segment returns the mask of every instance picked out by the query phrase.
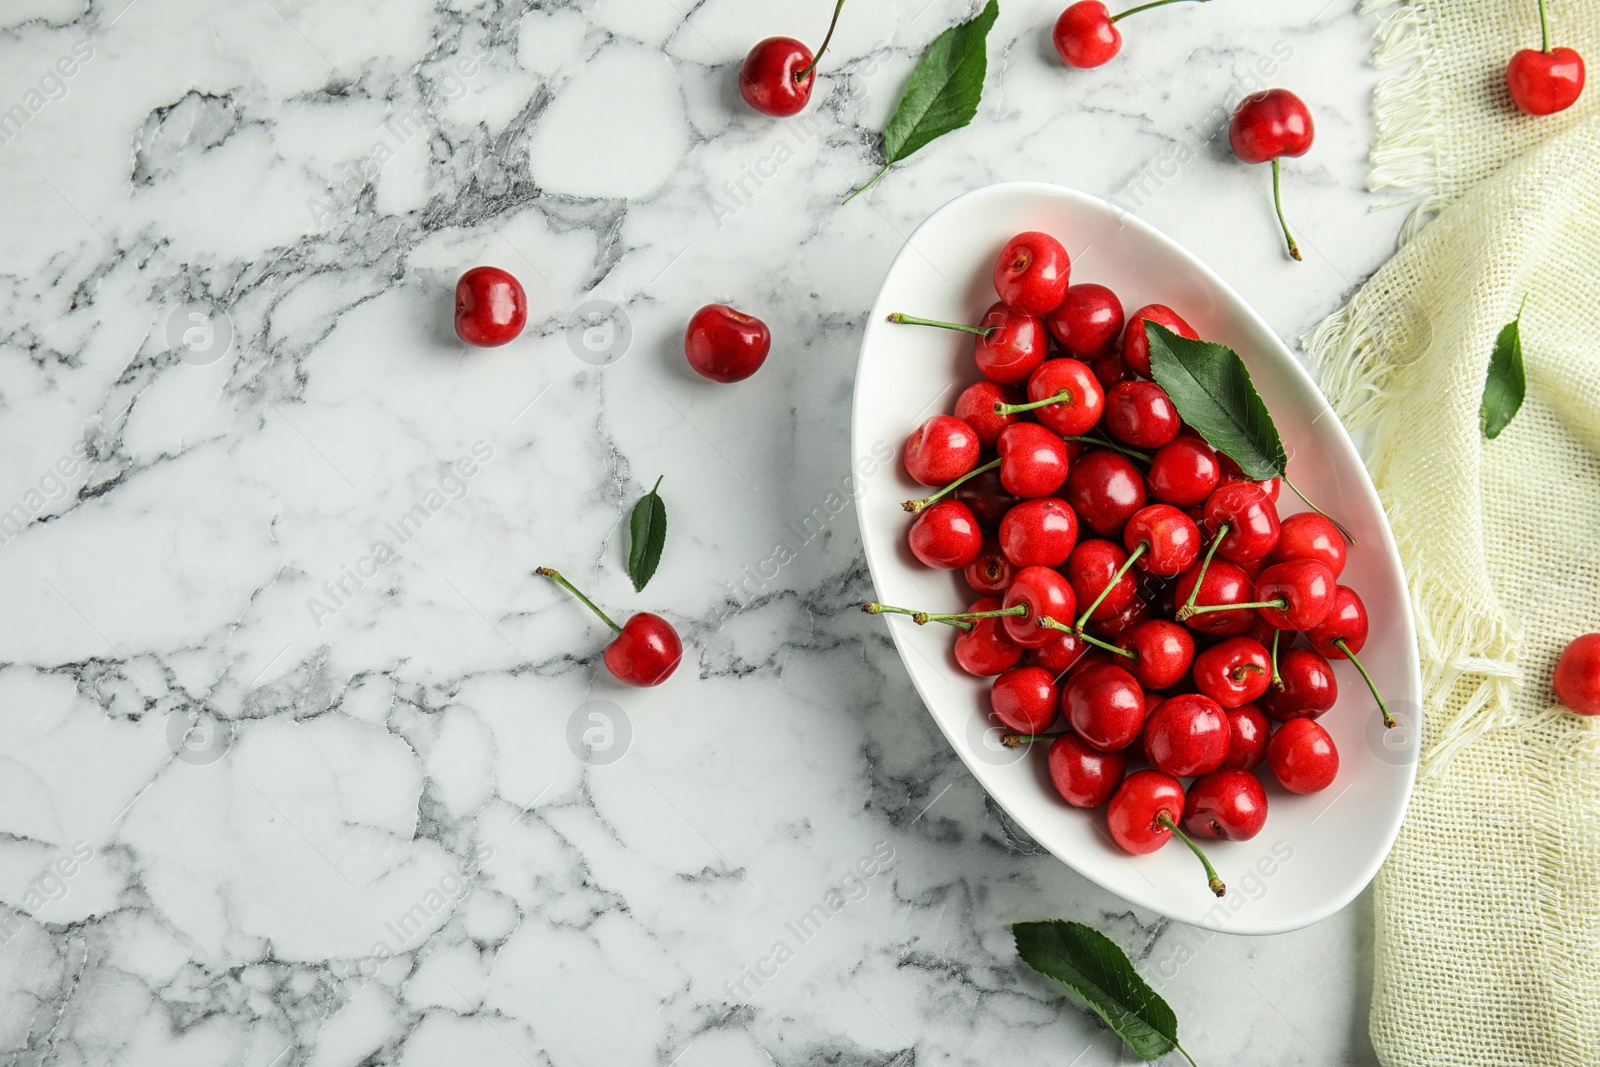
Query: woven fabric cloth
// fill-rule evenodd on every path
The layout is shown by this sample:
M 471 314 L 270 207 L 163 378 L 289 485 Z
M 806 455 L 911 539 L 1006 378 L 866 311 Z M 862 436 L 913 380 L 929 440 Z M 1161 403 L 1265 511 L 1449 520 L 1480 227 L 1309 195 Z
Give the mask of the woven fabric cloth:
M 1370 1033 L 1380 1059 L 1393 1066 L 1600 1064 L 1600 723 L 1559 709 L 1549 683 L 1555 657 L 1573 635 L 1600 630 L 1600 185 L 1600 85 L 1565 114 L 1537 120 L 1514 111 L 1501 76 L 1512 50 L 1540 44 L 1535 0 L 1384 0 L 1375 61 L 1399 69 L 1377 92 L 1372 184 L 1421 198 L 1399 250 L 1352 301 L 1304 340 L 1330 399 L 1350 426 L 1369 428 L 1369 463 L 1392 521 L 1416 609 L 1424 686 L 1424 752 L 1417 790 L 1394 851 L 1376 881 L 1376 957 Z M 1519 415 L 1497 440 L 1484 442 L 1478 420 L 1483 383 L 1496 335 L 1527 296 L 1521 324 L 1529 392 Z M 1600 63 L 1600 0 L 1551 0 L 1552 37 Z

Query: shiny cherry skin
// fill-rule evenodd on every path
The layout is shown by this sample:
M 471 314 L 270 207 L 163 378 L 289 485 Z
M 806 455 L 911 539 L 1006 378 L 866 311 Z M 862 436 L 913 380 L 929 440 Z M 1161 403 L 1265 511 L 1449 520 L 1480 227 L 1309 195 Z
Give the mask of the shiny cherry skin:
M 1251 94 L 1240 101 L 1230 121 L 1229 136 L 1234 153 L 1241 161 L 1252 164 L 1264 163 L 1280 157 L 1296 157 L 1306 154 L 1314 141 L 1314 125 L 1308 108 L 1298 96 L 1286 89 L 1274 88 Z
M 1022 501 L 1002 518 L 999 528 L 999 542 L 1006 557 L 1015 568 L 1033 566 L 1058 567 L 1065 563 L 1077 544 L 1078 522 L 1075 512 L 1062 500 L 1051 496 Z
M 1261 697 L 1261 705 L 1274 721 L 1284 723 L 1296 718 L 1317 718 L 1333 707 L 1338 698 L 1338 683 L 1332 667 L 1324 656 L 1314 650 L 1296 647 L 1279 650 L 1278 667 L 1282 687 L 1270 686 Z
M 982 546 L 983 538 L 981 529 L 968 507 L 956 500 L 943 499 L 922 510 L 909 528 L 908 541 L 911 552 L 923 564 L 933 569 L 955 570 L 964 568 L 976 558 Z
M 1104 637 L 1113 641 L 1120 641 L 1136 627 L 1154 617 L 1149 601 L 1140 595 L 1126 609 L 1114 616 L 1098 623 L 1098 627 Z
M 996 528 L 1006 512 L 1018 502 L 1019 498 L 1006 491 L 1001 481 L 999 469 L 990 469 L 974 476 L 960 485 L 952 495 L 969 507 L 982 526 L 988 529 Z
M 1580 53 L 1569 47 L 1558 47 L 1543 51 L 1529 48 L 1517 51 L 1508 64 L 1505 73 L 1506 84 L 1514 103 L 1524 113 L 1535 116 L 1544 116 L 1565 110 L 1574 104 L 1582 94 L 1586 79 L 1585 63 Z
M 771 336 L 768 327 L 759 319 L 722 304 L 711 304 L 699 309 L 691 319 L 685 333 L 685 353 L 690 366 L 704 378 L 721 383 L 730 383 L 749 378 L 762 366 L 770 350 Z
M 1181 433 L 1155 451 L 1146 478 L 1151 499 L 1184 508 L 1202 505 L 1220 483 L 1221 469 L 1216 452 L 1198 436 L 1191 433 Z
M 1145 690 L 1160 690 L 1176 685 L 1189 671 L 1195 659 L 1194 642 L 1187 628 L 1165 619 L 1155 618 L 1138 623 L 1117 641 L 1118 646 L 1134 653 L 1135 659 L 1124 665 Z
M 1151 714 L 1144 730 L 1145 755 L 1156 769 L 1179 778 L 1206 774 L 1218 768 L 1227 754 L 1230 740 L 1230 728 L 1224 709 L 1213 700 L 1200 694 L 1181 694 L 1163 701 Z
M 977 325 L 989 332 L 974 337 L 974 359 L 979 371 L 984 377 L 1001 384 L 1019 384 L 1025 382 L 1034 370 L 1048 357 L 1049 336 L 1042 319 L 1015 311 L 1001 302 L 991 306 Z
M 1006 491 L 1025 499 L 1047 496 L 1059 490 L 1069 474 L 1066 444 L 1059 435 L 1037 423 L 1019 422 L 1004 429 L 998 438 L 996 448 L 1001 461 L 1000 480 Z
M 954 655 L 958 665 L 966 672 L 979 677 L 997 675 L 1016 666 L 1022 657 L 1024 651 L 1009 638 L 1000 618 L 972 619 L 972 630 L 958 631 L 954 644 Z M 998 597 L 983 597 L 971 603 L 966 609 L 969 613 L 999 610 L 1003 603 Z
M 1141 449 L 1156 449 L 1172 441 L 1183 425 L 1177 411 L 1166 391 L 1156 382 L 1138 380 L 1120 383 L 1109 390 L 1106 396 L 1104 421 L 1106 429 L 1116 438 L 1126 444 Z
M 1258 835 L 1265 823 L 1268 809 L 1266 793 L 1259 779 L 1247 770 L 1220 768 L 1199 778 L 1189 786 L 1181 825 L 1191 836 L 1227 840 L 1248 840 Z
M 1171 830 L 1159 820 L 1164 813 L 1175 825 L 1181 820 L 1185 802 L 1184 790 L 1177 779 L 1159 771 L 1146 769 L 1136 771 L 1125 778 L 1108 804 L 1107 817 L 1110 836 L 1122 851 L 1137 855 L 1154 853 L 1172 838 Z
M 906 470 L 914 479 L 924 485 L 942 487 L 972 470 L 977 465 L 980 449 L 979 438 L 968 424 L 952 416 L 937 414 L 930 417 L 909 436 L 903 450 L 903 459 Z
M 1053 236 L 1037 231 L 1028 231 L 1016 235 L 1002 249 L 993 271 L 995 290 L 1004 304 L 1025 315 L 1041 317 L 1054 310 L 1064 299 L 1069 285 L 1071 261 L 1064 247 Z
M 814 59 L 812 51 L 800 41 L 786 37 L 771 37 L 758 42 L 748 54 L 740 71 L 739 86 L 741 96 L 756 111 L 774 117 L 788 117 L 799 113 L 809 101 L 814 87 L 816 73 L 814 68 L 799 75 Z
M 1030 376 L 1027 389 L 1028 401 L 1035 402 L 1066 394 L 1066 399 L 1035 409 L 1033 413 L 1040 423 L 1056 433 L 1071 436 L 1086 434 L 1099 423 L 1105 410 L 1106 393 L 1091 369 L 1085 364 L 1073 358 L 1057 358 L 1045 361 Z
M 1054 25 L 1052 40 L 1059 55 L 1068 66 L 1080 69 L 1091 69 L 1107 63 L 1119 53 L 1122 43 L 1122 38 L 1105 4 L 1097 0 L 1078 0 L 1063 11 Z
M 1332 739 L 1319 724 L 1308 718 L 1297 718 L 1281 725 L 1268 742 L 1266 763 L 1283 787 L 1289 791 L 1300 794 L 1314 793 L 1326 788 L 1335 780 L 1339 767 L 1339 755 Z
M 1271 561 L 1279 563 L 1295 560 L 1317 560 L 1325 564 L 1336 577 L 1342 573 L 1347 559 L 1347 546 L 1344 538 L 1335 525 L 1323 515 L 1308 511 L 1281 519 L 1279 539 L 1270 554 Z
M 1165 504 L 1149 504 L 1130 516 L 1123 530 L 1124 547 L 1132 554 L 1141 544 L 1145 547 L 1134 565 L 1149 574 L 1169 578 L 1177 576 L 1194 564 L 1200 555 L 1201 539 L 1197 525 L 1179 509 Z
M 952 412 L 954 417 L 966 423 L 976 435 L 981 448 L 994 448 L 1001 430 L 1019 420 L 1019 414 L 995 414 L 996 404 L 1013 404 L 1022 402 L 1021 392 L 1013 386 L 1006 386 L 984 379 L 970 385 L 959 394 Z
M 1075 668 L 1093 647 L 1075 634 L 1060 632 L 1057 640 L 1041 647 L 1027 650 L 1024 659 L 1028 664 L 1041 667 L 1051 672 L 1052 676 L 1058 677 Z
M 1094 602 L 1126 560 L 1127 554 L 1116 542 L 1100 539 L 1088 539 L 1080 542 L 1069 557 L 1064 571 L 1079 603 L 1086 605 Z M 1130 571 L 1123 574 L 1091 613 L 1090 621 L 1100 622 L 1118 615 L 1129 608 L 1137 598 L 1138 586 L 1134 573 Z
M 1074 463 L 1067 477 L 1064 497 L 1078 513 L 1080 522 L 1102 537 L 1118 536 L 1129 518 L 1147 503 L 1147 491 L 1143 477 L 1133 463 L 1118 453 L 1107 450 L 1095 450 L 1085 454 Z
M 1199 692 L 1215 701 L 1225 709 L 1235 708 L 1257 700 L 1268 690 L 1272 678 L 1268 650 L 1260 643 L 1248 637 L 1240 636 L 1226 639 L 1198 654 L 1194 661 L 1194 685 Z
M 1107 390 L 1124 381 L 1132 380 L 1135 375 L 1118 353 L 1113 353 L 1094 358 L 1089 364 L 1096 377 Z
M 1557 699 L 1572 712 L 1587 716 L 1600 715 L 1600 634 L 1591 633 L 1574 638 L 1561 653 L 1553 673 L 1553 686 Z
M 1204 506 L 1205 524 L 1209 533 L 1216 534 L 1225 524 L 1228 528 L 1217 550 L 1217 557 L 1232 562 L 1241 563 L 1264 557 L 1275 547 L 1280 535 L 1280 525 L 1275 505 L 1260 486 L 1250 482 L 1223 483 L 1208 497 Z
M 1328 658 L 1349 658 L 1350 654 L 1359 653 L 1364 646 L 1369 628 L 1367 612 L 1361 599 L 1351 588 L 1342 585 L 1337 587 L 1330 610 L 1321 622 L 1305 631 L 1305 637 L 1316 651 Z
M 1236 482 L 1248 482 L 1263 490 L 1275 504 L 1279 498 L 1280 492 L 1280 479 L 1274 478 L 1264 482 L 1257 482 L 1244 474 L 1235 461 L 1224 453 L 1218 453 L 1218 461 L 1221 467 L 1221 484 Z
M 996 718 L 1012 731 L 1024 734 L 1037 734 L 1048 730 L 1059 715 L 1059 695 L 1052 673 L 1038 666 L 1018 666 L 999 675 L 992 684 L 990 696 L 991 707 Z
M 1073 619 L 1076 609 L 1076 600 L 1071 587 L 1062 575 L 1049 567 L 1033 566 L 1019 569 L 1006 592 L 1003 603 L 1004 608 L 1011 608 L 1020 604 L 1027 607 L 1026 614 L 1002 617 L 1006 632 L 1013 642 L 1024 648 L 1037 648 L 1050 644 L 1057 639 L 1059 631 L 1038 625 L 1038 619 L 1046 616 L 1061 623 Z
M 1213 559 L 1206 571 L 1195 601 L 1197 606 L 1216 604 L 1239 604 L 1251 602 L 1253 590 L 1251 579 L 1238 566 L 1222 559 Z M 1219 611 L 1193 615 L 1182 621 L 1193 630 L 1221 637 L 1240 635 L 1246 631 L 1257 618 L 1254 609 L 1241 608 L 1236 610 Z M 1198 577 L 1200 567 L 1198 563 L 1180 576 L 1174 589 L 1176 603 L 1186 603 Z
M 1245 704 L 1236 708 L 1226 709 L 1230 727 L 1230 742 L 1228 752 L 1223 761 L 1222 767 L 1249 770 L 1259 765 L 1264 761 L 1272 725 L 1257 704 Z
M 454 323 L 458 337 L 467 344 L 480 347 L 495 347 L 509 343 L 521 333 L 527 321 L 527 303 L 524 290 L 515 277 L 500 268 L 480 265 L 465 272 L 457 282 L 455 297 Z
M 1123 779 L 1126 770 L 1127 758 L 1124 752 L 1101 752 L 1087 745 L 1076 735 L 1068 733 L 1054 739 L 1048 752 L 1047 765 L 1052 784 L 1067 803 L 1080 808 L 1095 808 L 1107 803 Z
M 682 658 L 682 644 L 675 630 L 669 622 L 660 616 L 649 612 L 640 612 L 630 617 L 622 626 L 621 630 L 606 647 L 603 656 L 606 667 L 617 679 L 631 686 L 649 687 L 661 684 L 676 670 Z
M 1068 355 L 1084 361 L 1101 357 L 1112 351 L 1124 324 L 1124 309 L 1113 291 L 1104 286 L 1093 283 L 1070 285 L 1060 304 L 1045 316 L 1046 327 Z
M 1257 609 L 1261 618 L 1280 630 L 1299 631 L 1309 630 L 1322 622 L 1334 605 L 1337 580 L 1330 568 L 1319 560 L 1292 560 L 1266 567 L 1256 579 L 1256 599 L 1261 602 L 1282 602 L 1283 607 L 1270 606 Z
M 1006 557 L 997 538 L 990 536 L 985 538 L 977 556 L 963 568 L 963 575 L 968 585 L 975 593 L 988 596 L 998 596 L 1003 594 L 1015 572 L 1015 568 Z
M 1119 666 L 1103 665 L 1080 671 L 1071 678 L 1062 692 L 1062 708 L 1077 735 L 1090 747 L 1103 752 L 1118 751 L 1127 747 L 1138 737 L 1145 718 L 1144 694 L 1133 675 Z
M 1145 321 L 1154 322 L 1185 338 L 1198 339 L 1198 333 L 1170 307 L 1160 304 L 1149 304 L 1138 309 L 1129 316 L 1123 338 L 1122 358 L 1133 371 L 1145 377 L 1151 377 L 1148 336 L 1144 326 Z

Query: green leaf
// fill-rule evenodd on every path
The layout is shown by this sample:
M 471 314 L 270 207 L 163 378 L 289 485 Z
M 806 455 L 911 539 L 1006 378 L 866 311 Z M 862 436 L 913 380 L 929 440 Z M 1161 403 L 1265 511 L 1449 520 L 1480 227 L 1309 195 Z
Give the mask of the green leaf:
M 1248 477 L 1259 482 L 1285 475 L 1287 454 L 1268 409 L 1260 397 L 1240 356 L 1225 345 L 1182 337 L 1156 323 L 1145 320 L 1153 379 L 1167 392 L 1182 419 L 1213 448 L 1231 457 Z
M 949 28 L 936 38 L 914 71 L 884 133 L 885 166 L 851 198 L 875 183 L 893 164 L 908 157 L 938 137 L 969 124 L 977 113 L 987 69 L 986 38 L 999 13 L 998 0 L 990 0 L 974 19 Z
M 630 544 L 628 570 L 636 592 L 643 589 L 656 571 L 664 545 L 667 523 L 665 506 L 657 491 L 661 481 L 660 476 L 652 490 L 638 501 L 632 512 L 630 520 Z
M 1520 318 L 1523 310 L 1519 307 L 1518 315 L 1501 330 L 1496 339 L 1489 366 L 1480 409 L 1480 421 L 1485 438 L 1491 440 L 1497 437 L 1506 427 L 1517 413 L 1525 397 L 1526 385 L 1520 334 Z
M 1101 1017 L 1141 1059 L 1153 1060 L 1175 1049 L 1189 1058 L 1177 1040 L 1177 1018 L 1169 1005 L 1136 971 L 1126 954 L 1109 938 L 1082 923 L 1057 921 L 1013 923 L 1013 931 L 1019 956 L 1034 969 L 1070 989 Z

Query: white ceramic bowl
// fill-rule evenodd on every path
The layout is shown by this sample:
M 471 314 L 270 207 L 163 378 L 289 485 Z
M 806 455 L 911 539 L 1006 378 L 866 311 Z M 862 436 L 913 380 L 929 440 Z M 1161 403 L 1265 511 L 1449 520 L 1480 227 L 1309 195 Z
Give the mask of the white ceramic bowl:
M 1123 855 L 1106 836 L 1103 811 L 1085 812 L 1066 806 L 1049 783 L 1042 744 L 1030 753 L 1000 747 L 988 709 L 989 680 L 969 677 L 953 662 L 951 628 L 884 616 L 917 690 L 940 727 L 980 783 L 1033 838 L 1082 875 L 1137 905 L 1189 923 L 1247 935 L 1302 928 L 1344 907 L 1368 883 L 1392 846 L 1413 786 L 1420 726 L 1420 681 L 1413 620 L 1391 532 L 1354 444 L 1307 373 L 1263 320 L 1219 277 L 1164 234 L 1093 196 L 1041 183 L 1006 183 L 966 193 L 935 212 L 909 238 L 888 272 L 863 337 L 854 401 L 853 452 L 865 457 L 885 443 L 898 454 L 907 435 L 929 414 L 949 411 L 960 388 L 977 378 L 968 335 L 886 322 L 891 311 L 973 323 L 995 298 L 990 273 L 1002 245 L 1016 232 L 1039 229 L 1057 236 L 1073 256 L 1073 280 L 1108 284 L 1130 311 L 1151 301 L 1170 304 L 1206 338 L 1226 343 L 1242 354 L 1286 444 L 1295 483 L 1357 536 L 1341 581 L 1363 596 L 1372 628 L 1362 659 L 1404 726 L 1385 735 L 1371 697 L 1351 663 L 1335 662 L 1340 701 L 1320 720 L 1338 745 L 1342 765 L 1335 783 L 1322 793 L 1299 797 L 1285 792 L 1262 767 L 1271 809 L 1263 832 L 1252 841 L 1204 843 L 1230 893 L 1220 902 L 1208 892 L 1197 860 L 1177 841 L 1143 858 Z M 957 574 L 926 569 L 910 556 L 905 537 L 910 521 L 899 502 L 926 493 L 895 460 L 864 480 L 857 504 L 869 569 L 882 602 L 931 610 L 961 610 L 972 596 Z M 1279 502 L 1285 514 L 1301 507 L 1286 489 Z

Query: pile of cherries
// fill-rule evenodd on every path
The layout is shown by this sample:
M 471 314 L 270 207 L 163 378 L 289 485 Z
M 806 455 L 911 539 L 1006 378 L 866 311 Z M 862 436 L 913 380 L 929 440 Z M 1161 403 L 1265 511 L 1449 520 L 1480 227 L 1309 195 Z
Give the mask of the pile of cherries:
M 1256 482 L 1184 424 L 1168 394 L 1151 376 L 1147 320 L 1191 339 L 1198 335 L 1171 307 L 1152 303 L 1126 315 L 1116 293 L 1096 283 L 1069 284 L 1070 258 L 1060 242 L 1046 233 L 1023 232 L 1006 243 L 993 271 L 998 300 L 973 327 L 895 313 L 890 320 L 972 333 L 980 379 L 960 392 L 951 414 L 932 415 L 908 437 L 902 456 L 909 475 L 936 491 L 903 506 L 917 515 L 908 532 L 910 552 L 928 567 L 960 572 L 974 597 L 964 612 L 935 613 L 871 603 L 862 610 L 903 614 L 954 628 L 954 661 L 969 674 L 994 678 L 989 701 L 1012 746 L 1048 740 L 1048 774 L 1065 802 L 1080 808 L 1106 807 L 1111 838 L 1128 853 L 1149 853 L 1176 836 L 1199 855 L 1218 896 L 1224 887 L 1192 838 L 1243 840 L 1259 834 L 1267 815 L 1267 795 L 1256 771 L 1264 764 L 1286 791 L 1309 794 L 1329 787 L 1339 771 L 1339 752 L 1317 719 L 1335 704 L 1339 686 L 1330 659 L 1356 660 L 1368 634 L 1367 612 L 1355 591 L 1338 583 L 1348 548 L 1342 529 L 1316 510 L 1279 517 L 1279 480 Z

